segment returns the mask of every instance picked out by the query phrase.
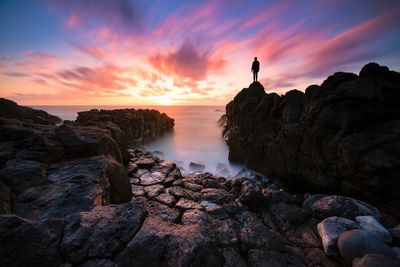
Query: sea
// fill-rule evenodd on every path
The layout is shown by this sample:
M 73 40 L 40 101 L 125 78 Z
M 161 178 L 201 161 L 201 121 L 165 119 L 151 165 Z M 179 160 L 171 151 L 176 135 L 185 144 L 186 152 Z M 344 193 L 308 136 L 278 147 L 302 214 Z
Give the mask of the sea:
M 76 120 L 79 111 L 87 111 L 91 109 L 111 109 L 130 108 L 155 109 L 165 113 L 176 120 L 173 132 L 151 143 L 145 145 L 145 149 L 150 152 L 154 152 L 159 157 L 163 159 L 175 162 L 185 174 L 192 171 L 189 167 L 190 162 L 200 163 L 205 165 L 204 171 L 225 176 L 232 176 L 244 168 L 242 165 L 230 163 L 228 159 L 228 147 L 223 139 L 221 134 L 222 129 L 217 123 L 219 119 L 225 112 L 225 106 L 57 106 L 54 105 L 50 106 L 31 106 L 32 108 L 44 110 L 65 120 Z

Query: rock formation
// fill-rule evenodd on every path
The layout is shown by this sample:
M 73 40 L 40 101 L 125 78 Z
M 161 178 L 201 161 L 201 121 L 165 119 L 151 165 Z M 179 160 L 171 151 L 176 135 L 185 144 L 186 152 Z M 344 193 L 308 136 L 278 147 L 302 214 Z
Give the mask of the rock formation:
M 362 68 L 359 75 L 340 72 L 328 77 L 320 86 L 314 85 L 309 86 L 304 93 L 294 89 L 281 96 L 274 93 L 265 93 L 262 85 L 256 82 L 239 92 L 226 107 L 227 123 L 223 133 L 230 150 L 229 160 L 243 163 L 285 183 L 291 190 L 338 193 L 359 197 L 385 207 L 388 211 L 399 214 L 400 195 L 398 191 L 400 184 L 400 74 L 374 63 L 369 63 Z

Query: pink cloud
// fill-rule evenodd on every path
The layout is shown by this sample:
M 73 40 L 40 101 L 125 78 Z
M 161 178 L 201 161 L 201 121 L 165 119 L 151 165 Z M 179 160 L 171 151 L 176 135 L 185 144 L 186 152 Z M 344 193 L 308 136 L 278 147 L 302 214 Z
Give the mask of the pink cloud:
M 74 45 L 77 49 L 90 56 L 94 58 L 100 59 L 105 58 L 106 54 L 106 53 L 103 49 L 98 46 L 90 45 L 78 44 L 74 44 Z
M 76 13 L 71 13 L 68 18 L 65 22 L 65 26 L 69 29 L 77 29 L 80 23 L 81 23 L 81 19 L 79 15 Z
M 185 41 L 180 48 L 173 52 L 166 54 L 158 54 L 150 57 L 149 61 L 154 68 L 168 75 L 175 75 L 181 79 L 189 78 L 192 80 L 201 80 L 205 79 L 209 72 L 220 71 L 225 65 L 225 60 L 221 58 L 211 56 L 209 52 L 200 52 L 198 48 L 194 44 Z
M 29 59 L 37 60 L 43 62 L 53 62 L 58 61 L 61 59 L 58 56 L 46 53 L 43 53 L 35 51 L 26 51 L 22 54 Z

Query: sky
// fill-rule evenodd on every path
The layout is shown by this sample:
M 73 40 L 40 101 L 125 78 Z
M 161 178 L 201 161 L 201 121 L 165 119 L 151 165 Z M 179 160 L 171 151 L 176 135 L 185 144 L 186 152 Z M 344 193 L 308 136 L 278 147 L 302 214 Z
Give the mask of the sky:
M 400 1 L 378 0 L 263 1 L 213 0 L 207 1 L 165 0 L 0 0 L 0 97 L 11 99 L 23 105 L 225 105 L 242 89 L 252 83 L 251 64 L 254 57 L 258 57 L 260 64 L 259 80 L 267 91 L 282 94 L 292 89 L 305 90 L 310 84 L 321 84 L 326 77 L 338 71 L 359 72 L 362 66 L 373 61 L 397 71 L 400 71 Z

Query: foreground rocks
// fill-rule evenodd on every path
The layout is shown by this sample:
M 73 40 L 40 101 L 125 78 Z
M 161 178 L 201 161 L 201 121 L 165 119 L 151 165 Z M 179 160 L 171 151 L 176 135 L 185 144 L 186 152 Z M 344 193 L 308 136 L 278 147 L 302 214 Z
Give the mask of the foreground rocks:
M 40 191 L 35 185 L 19 197 L 13 213 L 0 215 L 0 265 L 18 266 L 39 264 L 45 266 L 262 266 L 339 266 L 352 263 L 357 266 L 383 258 L 387 263 L 400 264 L 392 244 L 387 242 L 387 236 L 379 234 L 385 227 L 380 224 L 380 212 L 372 206 L 354 199 L 336 195 L 302 196 L 268 188 L 266 183 L 241 176 L 227 180 L 209 173 L 197 172 L 183 176 L 174 162 L 162 160 L 148 152 L 129 148 L 129 163 L 124 167 L 117 167 L 119 176 L 126 176 L 133 199 L 121 204 L 110 204 L 111 192 L 123 198 L 126 185 L 120 182 L 121 190 L 105 190 L 112 185 L 107 175 L 108 164 L 105 158 L 99 157 L 81 160 L 82 165 L 69 161 L 49 169 L 47 177 L 49 184 L 43 185 Z M 65 188 L 66 194 L 56 194 L 54 200 L 49 192 L 58 192 L 50 189 L 58 183 Z M 83 190 L 69 189 L 75 182 Z M 360 236 L 353 234 L 354 229 L 363 229 Z M 358 247 L 364 242 L 368 242 L 372 248 Z M 90 170 L 92 160 L 99 165 Z M 59 172 L 74 172 L 76 176 L 68 175 Z M 77 190 L 78 196 L 70 195 Z
M 297 190 L 347 194 L 376 203 L 399 218 L 400 189 L 400 156 L 398 152 L 400 148 L 400 74 L 373 62 L 364 66 L 358 75 L 340 72 L 328 77 L 320 86 L 314 85 L 309 86 L 304 93 L 294 89 L 281 96 L 274 93 L 266 94 L 262 85 L 256 82 L 239 92 L 226 108 L 227 124 L 224 130 L 224 135 L 229 146 L 231 160 L 246 164 L 284 182 L 288 186 Z

